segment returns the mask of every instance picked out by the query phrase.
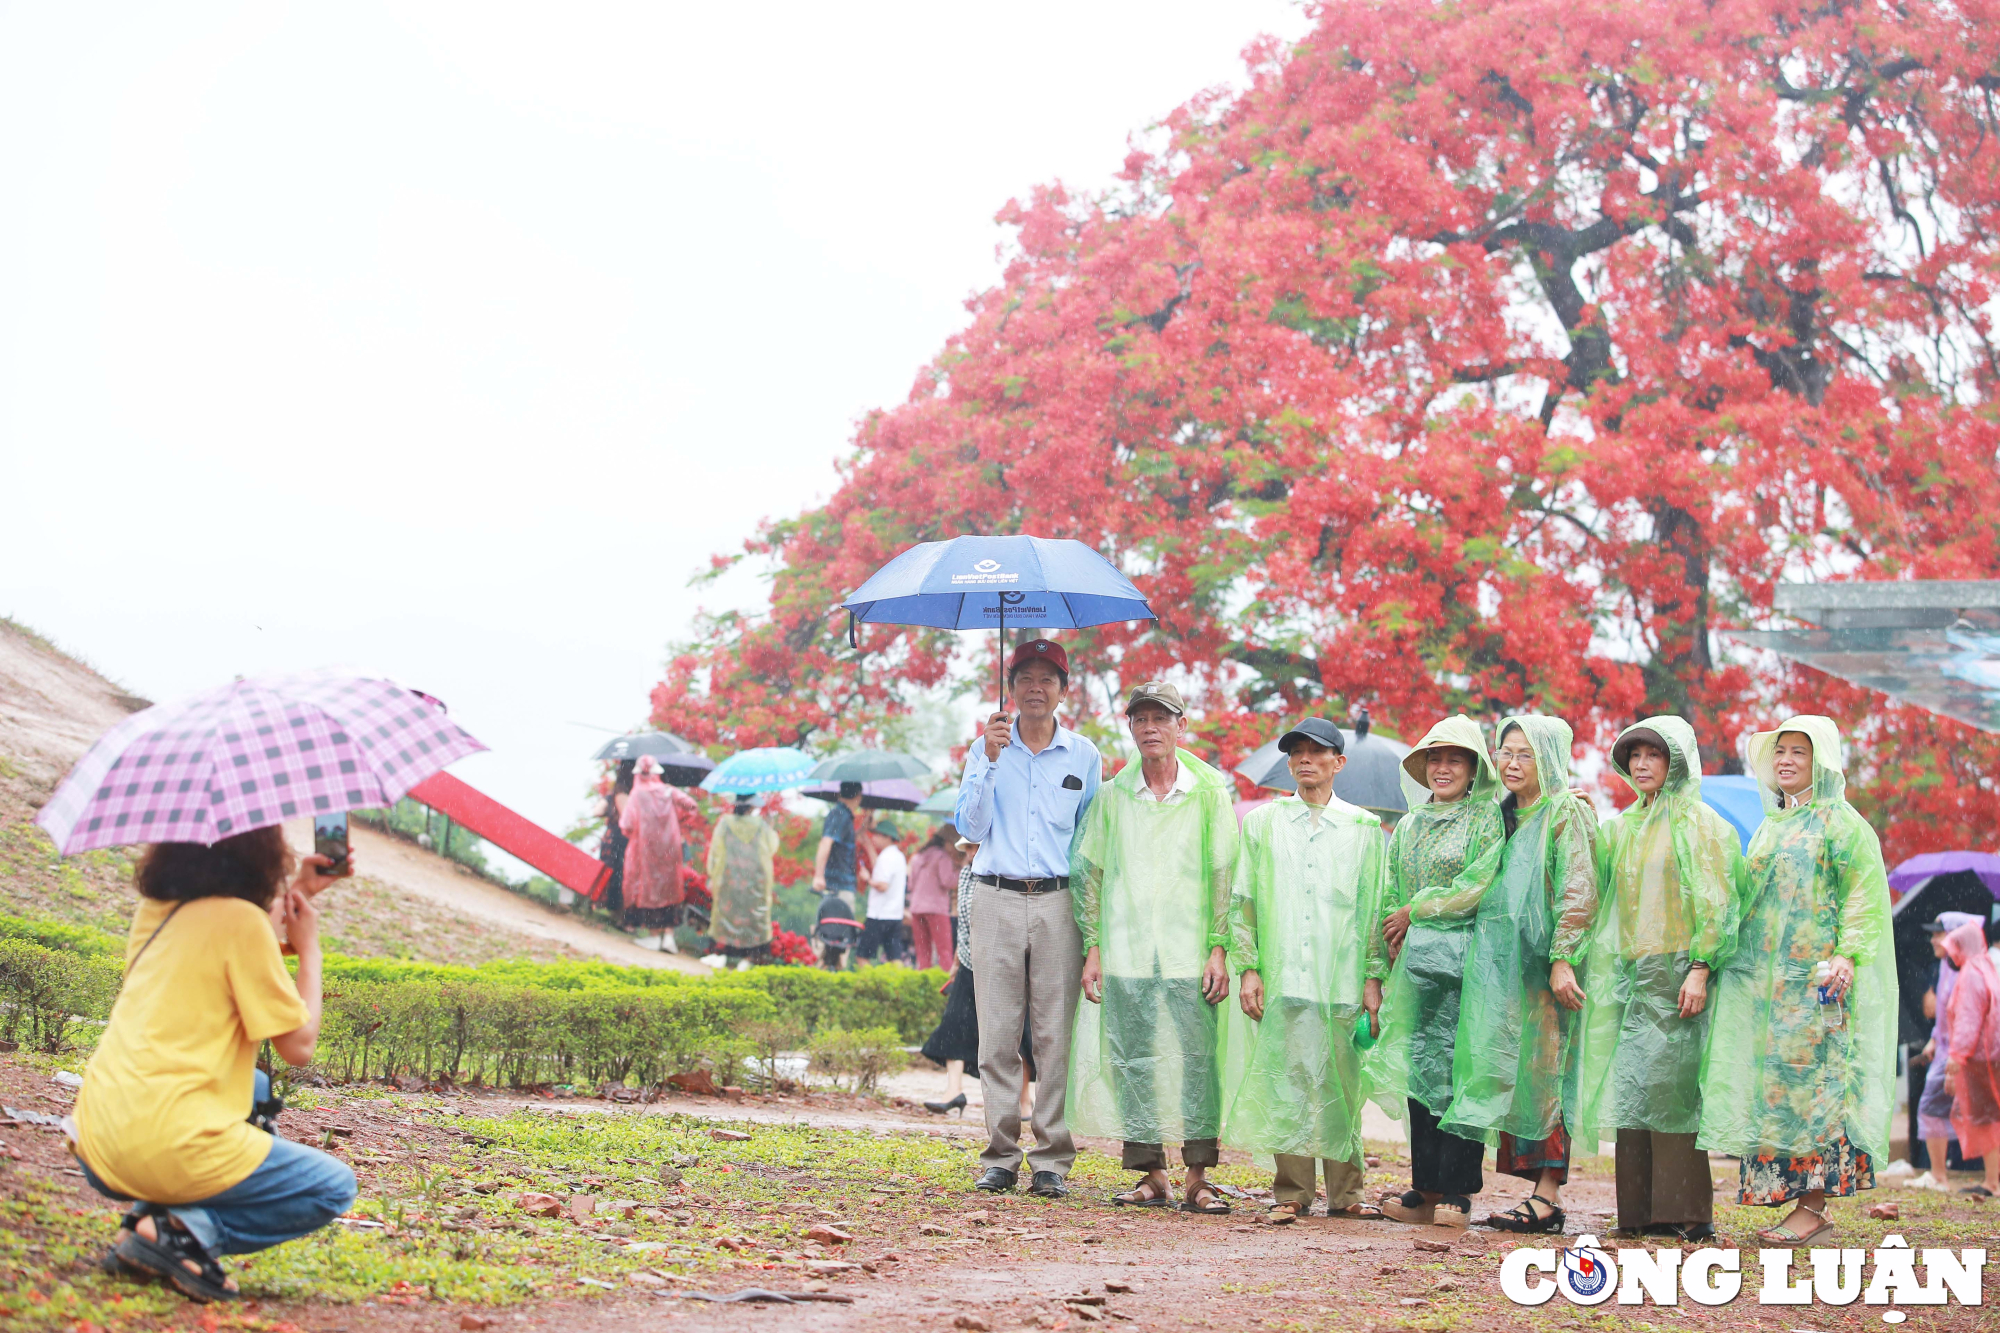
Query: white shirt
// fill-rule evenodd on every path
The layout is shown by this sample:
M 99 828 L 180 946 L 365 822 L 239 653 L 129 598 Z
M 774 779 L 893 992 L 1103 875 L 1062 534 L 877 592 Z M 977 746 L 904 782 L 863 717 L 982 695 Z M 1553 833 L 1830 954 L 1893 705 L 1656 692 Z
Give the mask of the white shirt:
M 877 852 L 871 877 L 871 887 L 868 895 L 867 918 L 873 920 L 900 920 L 904 917 L 907 880 L 907 860 L 899 847 L 892 844 Z
M 1177 763 L 1176 776 L 1171 788 L 1166 795 L 1161 796 L 1143 781 L 1142 773 L 1141 789 L 1146 797 L 1163 805 L 1174 804 L 1194 790 L 1196 778 L 1194 772 L 1188 765 Z

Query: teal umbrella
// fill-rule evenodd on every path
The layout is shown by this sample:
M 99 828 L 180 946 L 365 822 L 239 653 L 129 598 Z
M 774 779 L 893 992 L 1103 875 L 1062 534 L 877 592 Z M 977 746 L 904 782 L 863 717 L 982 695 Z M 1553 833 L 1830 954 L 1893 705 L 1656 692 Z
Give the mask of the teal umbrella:
M 916 812 L 942 819 L 949 819 L 954 816 L 960 792 L 959 785 L 952 785 L 942 789 L 928 797 L 916 807 Z
M 831 756 L 818 762 L 811 775 L 814 780 L 837 783 L 849 781 L 872 782 L 925 777 L 932 773 L 930 765 L 906 753 L 868 749 L 861 749 Z
M 705 791 L 745 794 L 793 790 L 811 781 L 814 760 L 802 751 L 791 747 L 759 747 L 737 752 L 715 767 L 700 784 Z

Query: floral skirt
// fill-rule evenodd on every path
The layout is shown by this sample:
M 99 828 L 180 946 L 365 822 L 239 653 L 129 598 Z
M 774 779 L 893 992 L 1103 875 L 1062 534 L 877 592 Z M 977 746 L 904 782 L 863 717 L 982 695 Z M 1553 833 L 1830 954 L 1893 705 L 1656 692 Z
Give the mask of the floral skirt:
M 1779 1155 L 1762 1151 L 1740 1162 L 1739 1204 L 1777 1206 L 1818 1190 L 1839 1198 L 1876 1187 L 1870 1154 L 1854 1147 L 1844 1134 L 1815 1153 L 1795 1155 Z

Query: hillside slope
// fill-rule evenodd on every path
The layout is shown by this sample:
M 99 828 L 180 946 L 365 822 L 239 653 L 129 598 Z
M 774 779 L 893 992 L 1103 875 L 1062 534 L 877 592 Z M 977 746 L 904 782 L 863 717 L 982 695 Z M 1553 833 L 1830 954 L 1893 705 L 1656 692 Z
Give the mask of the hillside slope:
M 102 732 L 149 701 L 139 699 L 25 628 L 0 618 L 0 912 L 54 917 L 124 934 L 137 899 L 130 886 L 132 852 L 119 848 L 61 859 L 32 818 L 63 777 Z M 625 964 L 700 970 L 695 961 L 657 953 L 480 879 L 439 855 L 357 826 L 353 836 L 361 874 L 323 896 L 323 934 L 329 949 L 357 956 L 407 956 L 442 962 L 475 963 L 500 958 L 598 957 Z M 287 830 L 295 846 L 310 846 L 309 822 Z

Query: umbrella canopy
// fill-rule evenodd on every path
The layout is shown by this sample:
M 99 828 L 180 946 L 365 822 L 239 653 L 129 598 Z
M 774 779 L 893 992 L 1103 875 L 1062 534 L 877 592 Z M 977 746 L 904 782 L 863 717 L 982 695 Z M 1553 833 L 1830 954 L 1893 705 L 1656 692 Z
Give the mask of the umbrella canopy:
M 1401 815 L 1409 810 L 1401 762 L 1411 749 L 1393 736 L 1374 731 L 1365 714 L 1344 730 L 1347 763 L 1333 783 L 1333 794 L 1341 800 L 1381 814 Z M 1287 792 L 1297 790 L 1276 737 L 1245 758 L 1234 770 L 1257 786 Z
M 100 738 L 35 817 L 64 855 L 120 844 L 178 841 L 204 844 L 296 817 L 392 805 L 415 784 L 485 746 L 451 721 L 436 703 L 388 679 L 312 673 L 237 681 L 192 698 L 148 708 L 121 721 Z
M 906 753 L 864 749 L 837 755 L 821 760 L 813 769 L 812 776 L 815 780 L 832 782 L 853 781 L 867 782 L 894 779 L 911 779 L 929 776 L 932 766 Z
M 1947 851 L 1917 855 L 1899 864 L 1889 873 L 1888 882 L 1893 892 L 1902 893 L 1919 886 L 1930 877 L 1948 874 L 1967 873 L 1975 876 L 1996 898 L 2000 898 L 2000 856 L 1979 851 Z M 1715 779 L 1704 779 L 1704 787 Z
M 683 787 L 698 786 L 717 765 L 692 743 L 670 732 L 653 731 L 630 734 L 608 741 L 592 755 L 595 760 L 615 762 L 633 761 L 645 756 L 653 756 L 659 765 L 663 779 L 670 784 Z
M 888 562 L 841 604 L 850 614 L 850 643 L 858 643 L 855 627 L 860 623 L 883 623 L 953 629 L 995 629 L 1002 632 L 1001 670 L 1004 695 L 1005 631 L 1009 623 L 1020 628 L 1080 628 L 1094 625 L 1157 618 L 1135 585 L 1098 552 L 1078 541 L 1027 536 L 968 536 L 917 545 Z
M 919 807 L 924 798 L 920 789 L 906 779 L 897 778 L 863 782 L 861 806 L 866 809 L 898 811 L 913 811 Z M 803 795 L 830 802 L 839 799 L 839 782 L 809 785 L 802 790 Z
M 949 819 L 954 816 L 961 788 L 955 784 L 941 789 L 927 797 L 916 807 L 917 812 L 931 815 L 943 819 Z
M 1736 829 L 1743 850 L 1747 851 L 1750 839 L 1765 816 L 1755 777 L 1736 775 L 1716 775 L 1701 777 L 1701 798 L 1703 803 L 1718 813 Z
M 809 781 L 814 762 L 810 756 L 793 747 L 758 747 L 737 752 L 718 764 L 699 784 L 706 791 L 748 794 L 796 789 Z

